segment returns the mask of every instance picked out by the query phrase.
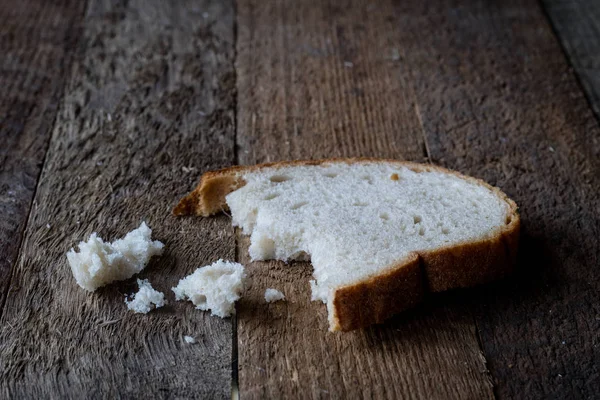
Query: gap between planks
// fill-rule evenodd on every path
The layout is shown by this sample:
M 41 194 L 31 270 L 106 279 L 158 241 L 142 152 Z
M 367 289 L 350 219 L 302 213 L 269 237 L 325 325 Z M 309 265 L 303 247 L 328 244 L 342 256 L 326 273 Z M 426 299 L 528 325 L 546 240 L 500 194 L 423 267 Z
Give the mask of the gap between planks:
M 25 210 L 7 209 L 7 216 L 19 218 L 19 211 L 23 212 L 22 223 L 16 222 L 16 232 L 11 232 L 10 222 L 1 228 L 8 231 L 0 236 L 6 235 L 6 241 L 0 252 L 7 252 L 1 255 L 8 264 L 8 277 L 6 281 L 0 278 L 0 319 L 3 315 L 15 268 L 19 260 L 24 239 L 47 156 L 59 107 L 52 108 L 52 103 L 60 103 L 63 96 L 72 62 L 81 37 L 81 22 L 88 1 L 82 1 L 72 5 L 67 2 L 54 7 L 48 3 L 43 3 L 44 7 L 41 11 L 38 5 L 26 4 L 11 5 L 8 1 L 0 7 L 0 19 L 8 18 L 5 13 L 13 11 L 26 13 L 18 16 L 18 25 L 9 24 L 7 29 L 15 29 L 14 37 L 8 40 L 8 49 L 2 49 L 7 60 L 14 56 L 11 52 L 16 49 L 24 71 L 23 78 L 18 74 L 10 84 L 5 86 L 2 90 L 9 90 L 19 83 L 18 94 L 14 99 L 11 92 L 2 97 L 4 101 L 13 100 L 6 111 L 5 126 L 0 131 L 0 135 L 8 135 L 4 138 L 13 145 L 7 150 L 20 156 L 13 159 L 7 154 L 0 172 L 13 171 L 19 173 L 0 184 L 16 192 L 22 191 L 26 186 L 25 177 L 29 169 L 25 164 L 39 158 L 40 167 L 35 169 L 34 188 L 23 196 L 29 197 Z M 23 103 L 23 98 L 33 103 L 30 114 L 11 116 L 13 110 Z M 48 21 L 60 21 L 59 28 L 52 26 L 52 33 L 42 35 L 38 34 L 49 30 Z M 12 132 L 19 137 L 11 139 L 11 128 L 6 126 L 23 126 L 22 132 Z M 51 83 L 47 82 L 49 74 L 53 71 L 56 75 Z M 43 91 L 35 86 L 41 81 L 45 84 Z M 57 56 L 39 57 L 45 51 Z M 24 46 L 18 41 L 29 38 Z M 11 247 L 16 247 L 13 258 L 11 254 Z M 18 203 L 20 192 L 12 202 Z M 10 246 L 10 241 L 17 241 L 16 246 Z M 27 29 L 35 30 L 35 33 L 28 32 Z M 1 75 L 0 82 L 7 76 Z M 11 44 L 17 47 L 12 49 Z
M 237 45 L 238 41 L 238 4 L 237 0 L 232 0 L 233 14 L 233 36 L 234 40 L 233 45 L 233 63 L 235 71 L 234 113 L 233 139 L 233 147 L 234 161 L 235 165 L 239 165 L 238 122 L 238 98 L 237 83 L 238 77 L 236 65 L 237 65 L 238 55 Z M 232 319 L 232 373 L 231 400 L 240 400 L 239 385 L 238 336 L 237 329 L 238 325 L 237 312 Z M 234 228 L 234 250 L 235 254 L 234 259 L 236 262 L 240 262 L 240 251 L 239 247 L 240 241 L 240 233 L 238 228 Z
M 422 161 L 432 158 L 422 122 L 417 112 L 411 73 L 404 63 L 393 59 L 393 48 L 398 45 L 399 30 L 393 6 L 387 1 L 377 3 L 378 11 L 369 13 L 370 6 L 357 1 L 315 4 L 308 1 L 288 3 L 238 0 L 237 81 L 237 137 L 240 164 L 252 164 L 276 160 L 360 156 L 386 157 Z M 384 324 L 355 332 L 328 335 L 326 314 L 323 305 L 310 301 L 308 283 L 311 273 L 310 263 L 300 263 L 285 267 L 282 262 L 252 263 L 243 250 L 239 258 L 245 261 L 252 284 L 238 305 L 238 328 L 239 390 L 243 398 L 280 397 L 324 397 L 331 393 L 344 397 L 372 396 L 381 397 L 466 397 L 493 398 L 491 384 L 477 337 L 473 314 L 462 311 L 451 293 L 444 295 L 448 306 L 430 301 L 418 309 L 393 318 Z M 286 294 L 287 302 L 264 307 L 262 297 L 265 287 L 278 287 Z M 419 331 L 419 340 L 410 334 Z M 409 361 L 397 365 L 399 358 Z M 419 373 L 428 370 L 427 377 Z
M 541 0 L 542 7 L 555 35 L 560 42 L 563 53 L 569 64 L 574 69 L 578 85 L 585 94 L 590 107 L 594 112 L 596 119 L 600 122 L 600 81 L 597 77 L 600 66 L 597 55 L 600 50 L 600 2 L 588 0 L 572 1 L 567 2 L 555 0 Z
M 110 397 L 144 396 L 159 397 L 225 397 L 231 395 L 231 322 L 201 314 L 187 304 L 176 302 L 147 315 L 131 315 L 123 304 L 123 294 L 135 290 L 133 280 L 116 283 L 89 295 L 76 286 L 65 259 L 65 244 L 74 244 L 95 230 L 103 237 L 119 237 L 145 219 L 154 230 L 153 236 L 166 244 L 165 255 L 152 260 L 139 278 L 150 278 L 156 290 L 167 291 L 173 284 L 173 277 L 188 275 L 190 267 L 217 257 L 234 258 L 233 230 L 224 216 L 211 219 L 174 219 L 166 206 L 195 183 L 197 177 L 184 170 L 192 164 L 200 170 L 216 169 L 233 163 L 233 93 L 235 89 L 233 59 L 233 16 L 230 2 L 188 0 L 170 4 L 159 0 L 127 2 L 91 0 L 87 10 L 80 56 L 69 71 L 68 86 L 60 104 L 52 138 L 11 285 L 16 290 L 9 292 L 0 328 L 0 396 L 9 398 Z M 186 347 L 181 338 L 192 331 L 201 338 L 198 345 Z M 45 228 L 50 218 L 54 222 L 51 238 Z

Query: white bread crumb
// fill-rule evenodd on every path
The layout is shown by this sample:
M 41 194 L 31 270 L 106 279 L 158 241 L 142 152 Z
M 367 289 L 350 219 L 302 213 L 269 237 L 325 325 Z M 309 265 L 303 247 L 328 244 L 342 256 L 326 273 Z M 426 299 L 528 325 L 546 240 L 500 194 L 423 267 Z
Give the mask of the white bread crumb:
M 224 261 L 220 259 L 211 265 L 199 268 L 192 274 L 180 280 L 177 286 L 172 288 L 177 300 L 184 300 L 189 299 L 199 310 L 211 310 L 211 314 L 223 318 L 228 317 L 235 312 L 234 304 L 240 297 L 245 277 L 244 267 L 239 263 Z
M 265 290 L 264 298 L 265 296 L 265 301 L 269 303 L 274 302 L 281 300 L 285 300 L 285 295 L 280 291 L 276 289 L 269 288 Z
M 130 232 L 123 238 L 110 243 L 105 243 L 94 231 L 86 242 L 79 242 L 79 253 L 72 248 L 67 254 L 67 258 L 76 282 L 85 290 L 94 291 L 98 288 L 112 282 L 127 279 L 142 271 L 152 256 L 161 254 L 164 246 L 160 241 L 151 241 L 152 230 L 142 221 L 140 227 Z
M 125 300 L 128 309 L 133 311 L 136 313 L 142 313 L 146 314 L 154 308 L 159 308 L 165 305 L 164 294 L 152 288 L 152 287 L 148 280 L 144 280 L 138 279 L 137 281 L 139 288 L 139 290 L 131 301 Z
M 195 338 L 191 336 L 186 336 L 188 335 L 184 336 L 184 341 L 185 339 L 186 343 L 191 344 L 195 344 L 197 342 Z

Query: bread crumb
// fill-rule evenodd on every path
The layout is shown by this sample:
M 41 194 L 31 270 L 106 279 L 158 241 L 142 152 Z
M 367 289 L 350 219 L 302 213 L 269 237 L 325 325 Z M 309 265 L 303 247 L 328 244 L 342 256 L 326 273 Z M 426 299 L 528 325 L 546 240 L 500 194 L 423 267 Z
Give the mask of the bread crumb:
M 189 344 L 193 344 L 197 343 L 196 339 L 194 337 L 185 335 L 184 338 L 185 342 Z
M 85 290 L 94 291 L 98 288 L 112 282 L 127 279 L 143 270 L 152 256 L 161 255 L 164 245 L 159 241 L 151 241 L 152 230 L 142 221 L 140 227 L 130 232 L 123 238 L 110 243 L 105 243 L 95 232 L 91 234 L 87 242 L 79 242 L 79 253 L 72 248 L 67 254 L 67 258 L 76 282 Z
M 265 301 L 269 303 L 274 302 L 281 300 L 285 300 L 285 295 L 280 291 L 276 289 L 268 288 L 266 290 L 264 295 Z
M 125 300 L 128 309 L 133 311 L 136 313 L 141 313 L 145 314 L 153 309 L 162 307 L 165 303 L 164 298 L 164 294 L 152 288 L 152 287 L 148 280 L 144 280 L 138 279 L 137 281 L 139 288 L 139 290 L 131 301 Z
M 399 179 L 399 175 L 397 173 L 393 173 L 390 178 L 393 181 L 398 181 Z
M 192 274 L 180 280 L 177 286 L 172 288 L 176 296 L 176 300 L 190 300 L 199 310 L 211 310 L 211 314 L 223 318 L 228 317 L 235 312 L 234 303 L 240 298 L 245 277 L 244 266 L 238 263 L 226 261 L 220 259 L 211 265 L 199 268 Z

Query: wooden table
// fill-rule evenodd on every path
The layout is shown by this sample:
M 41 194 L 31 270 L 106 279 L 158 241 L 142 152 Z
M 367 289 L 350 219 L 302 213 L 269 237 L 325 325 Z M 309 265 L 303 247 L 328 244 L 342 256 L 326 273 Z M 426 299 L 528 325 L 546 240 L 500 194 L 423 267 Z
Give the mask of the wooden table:
M 5 0 L 0 5 L 0 398 L 230 398 L 418 398 L 427 399 L 532 398 L 593 398 L 600 395 L 600 129 L 593 110 L 598 111 L 600 6 L 596 2 L 524 1 L 343 1 L 181 0 L 79 1 Z M 328 334 L 325 307 L 309 300 L 310 264 L 248 263 L 247 240 L 235 232 L 226 216 L 206 219 L 172 217 L 170 208 L 195 185 L 203 171 L 236 164 L 334 156 L 377 156 L 433 163 L 484 179 L 506 191 L 520 206 L 523 228 L 518 270 L 510 279 L 483 287 L 430 296 L 422 306 L 368 329 L 344 334 Z M 123 305 L 124 295 L 136 289 L 135 278 L 88 294 L 75 284 L 65 258 L 66 251 L 94 231 L 111 240 L 138 226 L 144 220 L 167 246 L 164 256 L 154 259 L 142 274 L 171 300 L 166 308 L 144 315 L 133 314 Z M 173 299 L 169 288 L 192 270 L 220 258 L 244 261 L 252 278 L 234 319 L 218 319 Z M 266 287 L 281 287 L 290 301 L 265 306 L 260 298 Z M 193 335 L 199 343 L 188 345 L 182 336 Z

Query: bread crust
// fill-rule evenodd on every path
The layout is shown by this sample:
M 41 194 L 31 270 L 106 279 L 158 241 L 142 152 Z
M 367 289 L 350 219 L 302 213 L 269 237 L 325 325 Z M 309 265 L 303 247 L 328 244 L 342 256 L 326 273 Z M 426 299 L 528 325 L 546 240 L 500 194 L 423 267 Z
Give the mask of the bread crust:
M 423 300 L 426 290 L 422 271 L 418 254 L 412 253 L 406 260 L 375 276 L 354 284 L 339 288 L 335 292 L 333 299 L 333 315 L 330 319 L 330 331 L 349 331 L 376 323 L 381 323 L 391 316 L 414 306 Z
M 333 300 L 333 314 L 330 320 L 330 331 L 347 331 L 382 322 L 393 315 L 414 306 L 421 301 L 427 292 L 438 292 L 456 288 L 470 287 L 504 277 L 512 271 L 516 262 L 520 227 L 520 219 L 516 204 L 501 191 L 479 179 L 467 176 L 441 167 L 396 160 L 371 158 L 333 158 L 320 160 L 299 160 L 262 164 L 251 166 L 236 166 L 205 173 L 197 187 L 180 201 L 173 211 L 175 215 L 192 215 L 208 216 L 228 209 L 224 196 L 246 184 L 241 175 L 267 168 L 272 169 L 293 166 L 318 165 L 333 163 L 388 163 L 409 168 L 415 172 L 435 171 L 450 174 L 489 189 L 509 206 L 505 225 L 482 240 L 455 244 L 429 251 L 415 252 L 408 259 L 390 267 L 377 275 L 352 284 L 336 289 Z

